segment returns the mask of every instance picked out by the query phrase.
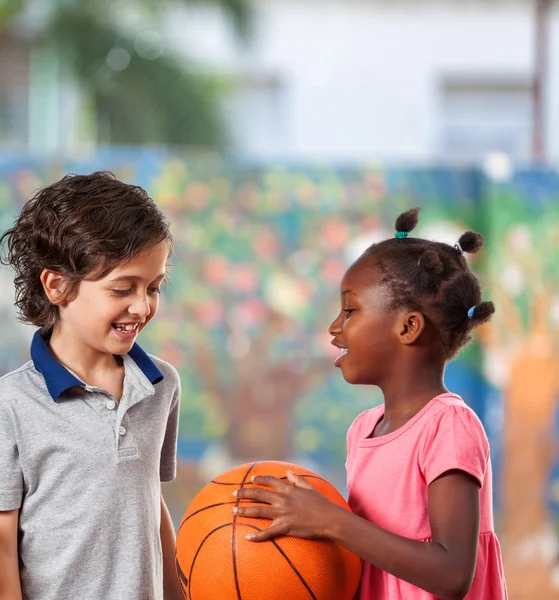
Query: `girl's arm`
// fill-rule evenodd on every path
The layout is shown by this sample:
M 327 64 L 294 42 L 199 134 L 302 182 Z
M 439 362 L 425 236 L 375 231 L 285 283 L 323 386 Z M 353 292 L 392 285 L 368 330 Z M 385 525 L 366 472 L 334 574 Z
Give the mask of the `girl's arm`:
M 447 471 L 428 487 L 428 507 L 432 538 L 432 542 L 421 542 L 396 535 L 330 502 L 302 478 L 288 473 L 290 483 L 271 477 L 254 477 L 254 483 L 271 487 L 274 491 L 258 488 L 244 488 L 236 491 L 236 498 L 249 498 L 265 502 L 270 506 L 238 508 L 236 513 L 241 516 L 273 519 L 272 526 L 250 538 L 254 541 L 263 541 L 279 535 L 291 535 L 309 538 L 327 538 L 342 545 L 369 563 L 444 600 L 462 600 L 470 589 L 475 571 L 479 530 L 479 483 L 464 471 Z
M 22 596 L 20 582 L 18 560 L 18 546 L 17 537 L 19 510 L 8 511 L 0 512 L 0 600 L 22 600 Z
M 162 495 L 161 495 L 161 519 L 160 532 L 163 556 L 163 568 L 164 600 L 184 600 L 184 595 L 181 589 L 176 570 L 175 561 L 176 537 L 171 517 Z

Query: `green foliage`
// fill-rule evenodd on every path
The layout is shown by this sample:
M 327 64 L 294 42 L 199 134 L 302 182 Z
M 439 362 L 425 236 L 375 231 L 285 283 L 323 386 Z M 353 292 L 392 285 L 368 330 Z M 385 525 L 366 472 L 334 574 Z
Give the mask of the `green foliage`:
M 23 0 L 0 0 L 0 31 L 10 22 L 12 18 L 18 14 L 21 10 L 23 6 Z
M 251 22 L 250 0 L 132 0 L 116 3 L 111 0 L 59 0 L 46 11 L 44 24 L 40 29 L 28 31 L 32 47 L 38 50 L 54 50 L 63 70 L 76 81 L 92 109 L 97 141 L 104 144 L 188 145 L 200 147 L 223 148 L 228 141 L 221 113 L 220 100 L 227 85 L 224 80 L 203 73 L 185 58 L 176 54 L 161 41 L 161 46 L 143 53 L 138 51 L 137 36 L 147 29 L 155 29 L 165 15 L 181 5 L 212 4 L 221 8 L 230 18 L 239 36 L 246 40 Z M 0 0 L 0 27 L 21 13 L 25 7 L 23 0 Z

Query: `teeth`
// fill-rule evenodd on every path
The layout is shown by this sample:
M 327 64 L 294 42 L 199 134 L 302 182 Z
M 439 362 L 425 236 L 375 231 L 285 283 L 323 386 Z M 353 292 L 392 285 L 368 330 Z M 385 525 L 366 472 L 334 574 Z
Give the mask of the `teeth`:
M 116 327 L 121 331 L 129 332 L 137 328 L 137 323 L 135 324 L 128 324 L 124 325 L 116 324 Z
M 348 351 L 347 348 L 342 348 L 341 350 L 342 354 L 347 354 Z

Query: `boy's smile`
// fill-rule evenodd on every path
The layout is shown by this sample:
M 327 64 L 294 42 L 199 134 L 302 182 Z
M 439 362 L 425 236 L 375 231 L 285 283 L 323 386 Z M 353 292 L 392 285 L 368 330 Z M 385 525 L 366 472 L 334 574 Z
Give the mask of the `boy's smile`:
M 113 323 L 112 325 L 114 329 L 116 334 L 123 340 L 130 341 L 128 340 L 134 339 L 139 332 L 139 328 L 140 324 L 138 321 L 134 323 Z
M 128 262 L 115 268 L 100 280 L 82 279 L 74 296 L 59 305 L 60 318 L 53 331 L 50 344 L 60 361 L 70 366 L 81 362 L 81 373 L 109 361 L 108 365 L 115 362 L 113 356 L 125 354 L 130 351 L 138 335 L 158 312 L 160 289 L 166 274 L 166 263 L 169 256 L 169 245 L 166 240 L 140 251 Z

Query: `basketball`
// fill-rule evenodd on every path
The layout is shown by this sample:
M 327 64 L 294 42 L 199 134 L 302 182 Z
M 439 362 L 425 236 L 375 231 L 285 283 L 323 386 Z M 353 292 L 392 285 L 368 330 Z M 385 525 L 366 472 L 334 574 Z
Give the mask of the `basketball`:
M 275 461 L 263 461 L 238 466 L 216 477 L 197 494 L 185 512 L 177 534 L 176 551 L 176 568 L 187 600 L 353 600 L 361 575 L 361 560 L 343 547 L 328 540 L 313 540 L 284 536 L 261 542 L 252 542 L 245 539 L 245 535 L 268 527 L 272 521 L 233 515 L 232 508 L 240 503 L 244 505 L 259 504 L 245 499 L 237 500 L 231 495 L 235 489 L 256 485 L 250 481 L 254 475 L 272 475 L 286 480 L 287 469 L 303 477 L 333 503 L 350 510 L 343 496 L 326 480 L 309 470 L 291 463 Z

